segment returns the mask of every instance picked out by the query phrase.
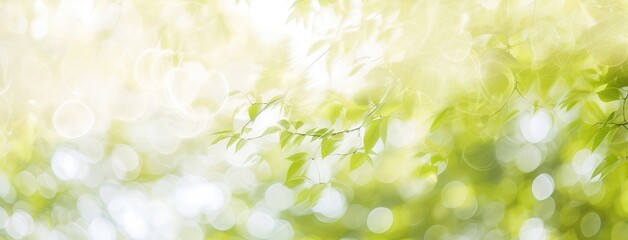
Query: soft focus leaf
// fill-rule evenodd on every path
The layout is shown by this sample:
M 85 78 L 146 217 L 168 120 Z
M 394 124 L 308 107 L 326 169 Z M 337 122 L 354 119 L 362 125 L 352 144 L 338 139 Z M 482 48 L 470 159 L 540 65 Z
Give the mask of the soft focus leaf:
M 262 105 L 260 104 L 253 104 L 249 107 L 248 112 L 249 116 L 251 120 L 255 119 L 255 118 L 259 113 L 262 108 Z
M 602 101 L 607 102 L 613 101 L 620 100 L 623 98 L 621 91 L 619 89 L 612 87 L 610 87 L 597 93 L 599 97 Z
M 353 154 L 350 160 L 350 170 L 352 171 L 363 165 L 366 162 L 367 158 L 364 153 L 356 153 L 354 154 Z
M 379 128 L 380 121 L 379 120 L 375 120 L 369 124 L 365 133 L 363 141 L 364 148 L 367 153 L 370 152 L 375 145 L 379 139 L 380 135 L 378 134 L 380 133 Z

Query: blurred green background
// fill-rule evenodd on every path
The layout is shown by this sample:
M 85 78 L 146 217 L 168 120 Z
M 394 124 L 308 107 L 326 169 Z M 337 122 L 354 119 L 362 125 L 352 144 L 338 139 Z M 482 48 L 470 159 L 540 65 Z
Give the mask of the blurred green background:
M 600 0 L 455 0 L 424 1 L 292 0 L 189 1 L 61 0 L 6 0 L 0 4 L 0 239 L 536 239 L 626 239 L 628 235 L 628 99 L 628 2 Z

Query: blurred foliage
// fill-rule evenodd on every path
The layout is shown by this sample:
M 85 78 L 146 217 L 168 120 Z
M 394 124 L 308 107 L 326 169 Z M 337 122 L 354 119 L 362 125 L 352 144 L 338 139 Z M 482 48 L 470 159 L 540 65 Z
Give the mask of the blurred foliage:
M 0 238 L 67 239 L 516 239 L 625 239 L 628 234 L 628 83 L 628 3 L 620 1 L 536 1 L 532 0 L 454 1 L 359 1 L 355 0 L 237 1 L 35 1 L 0 2 L 0 124 L 2 128 L 0 153 Z

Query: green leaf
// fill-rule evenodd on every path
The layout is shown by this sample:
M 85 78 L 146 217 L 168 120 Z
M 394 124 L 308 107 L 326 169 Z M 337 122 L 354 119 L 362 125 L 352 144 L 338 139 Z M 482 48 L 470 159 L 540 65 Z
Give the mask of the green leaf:
M 284 148 L 290 140 L 292 136 L 292 134 L 288 132 L 282 132 L 280 135 L 280 144 L 281 148 Z
M 228 142 L 227 147 L 228 148 L 238 140 L 240 135 L 238 134 L 232 136 L 231 137 Z
M 251 105 L 248 110 L 248 113 L 251 120 L 255 119 L 255 118 L 260 112 L 262 108 L 262 105 L 258 103 L 255 103 Z
M 379 139 L 380 136 L 379 131 L 379 126 L 381 121 L 377 120 L 373 120 L 368 126 L 364 136 L 363 141 L 364 148 L 367 153 L 371 152 L 372 149 L 375 145 Z
M 308 51 L 308 55 L 310 55 L 314 53 L 319 50 L 321 50 L 324 46 L 328 45 L 328 41 L 325 39 L 317 41 L 313 44 L 312 45 Z
M 296 145 L 294 146 L 299 145 L 304 141 L 305 137 L 304 135 L 295 135 L 293 142 L 293 144 Z
M 231 91 L 229 94 L 229 96 L 231 96 L 239 94 L 241 92 L 238 90 L 233 90 L 235 91 Z
M 308 199 L 308 205 L 312 206 L 316 203 L 318 202 L 318 201 L 321 197 L 323 192 L 327 187 L 327 185 L 323 184 L 317 184 L 313 186 L 312 185 Z
M 602 127 L 596 132 L 593 138 L 592 152 L 593 150 L 594 152 L 597 148 L 606 137 L 607 135 L 611 135 L 610 138 L 612 138 L 617 128 L 613 127 Z
M 338 141 L 332 138 L 326 138 L 322 140 L 321 147 L 321 154 L 322 158 L 325 158 L 326 157 L 334 151 L 338 146 Z
M 276 126 L 272 126 L 265 130 L 266 131 L 262 134 L 264 135 L 273 134 L 277 132 L 281 131 L 281 128 L 280 128 Z
M 350 160 L 350 170 L 352 171 L 356 169 L 362 165 L 366 162 L 367 158 L 366 154 L 362 153 L 356 153 L 354 154 L 353 154 Z
M 621 91 L 617 88 L 613 87 L 609 87 L 597 93 L 598 96 L 602 101 L 607 102 L 618 100 L 622 99 L 623 97 Z
M 289 130 L 290 126 L 290 124 L 287 120 L 283 119 L 278 122 L 278 124 L 285 130 Z
M 326 128 L 322 128 L 318 130 L 313 134 L 318 136 L 321 137 L 330 129 Z
M 625 158 L 623 159 L 616 155 L 608 155 L 604 161 L 597 167 L 591 176 L 591 178 L 593 178 L 599 175 L 600 175 L 600 179 L 605 177 L 622 163 L 624 163 L 626 159 Z
M 381 121 L 379 128 L 380 136 L 382 140 L 383 143 L 386 144 L 387 140 L 388 127 L 390 120 L 389 118 L 383 118 Z
M 304 183 L 306 178 L 307 177 L 296 177 L 286 181 L 284 184 L 286 187 L 293 188 L 298 186 Z
M 283 95 L 278 95 L 274 97 L 269 100 L 269 104 L 272 103 L 276 102 L 277 100 L 283 97 Z
M 430 129 L 430 131 L 433 131 L 439 127 L 444 123 L 448 112 L 449 112 L 450 108 L 446 108 L 446 109 L 439 113 L 435 118 Z
M 305 160 L 300 160 L 302 161 L 293 161 L 289 167 L 286 177 L 286 182 L 301 176 L 304 174 L 305 170 L 305 166 L 306 162 Z
M 221 130 L 223 131 L 219 131 L 211 133 L 210 135 L 218 135 L 226 133 L 230 133 L 234 131 L 232 130 Z
M 246 141 L 247 140 L 241 139 L 237 142 L 235 149 L 235 152 L 239 151 L 244 145 L 245 145 Z
M 350 72 L 348 76 L 352 76 L 356 74 L 357 72 L 363 68 L 365 64 L 359 64 L 355 66 L 354 66 Z
M 295 204 L 299 204 L 304 203 L 308 206 L 313 206 L 319 200 L 322 195 L 323 191 L 328 187 L 326 184 L 316 184 L 309 188 L 301 190 L 297 195 L 296 199 Z
M 303 161 L 307 159 L 308 153 L 304 152 L 301 152 L 293 154 L 286 158 L 287 160 L 292 161 Z
M 295 130 L 297 130 L 303 126 L 304 124 L 304 122 L 302 121 L 297 121 L 294 125 Z
M 374 166 L 373 160 L 372 160 L 371 156 L 367 153 L 365 153 L 366 160 L 368 161 L 371 166 Z
M 229 138 L 229 135 L 223 135 L 216 137 L 211 143 L 212 145 L 217 143 L 224 139 Z

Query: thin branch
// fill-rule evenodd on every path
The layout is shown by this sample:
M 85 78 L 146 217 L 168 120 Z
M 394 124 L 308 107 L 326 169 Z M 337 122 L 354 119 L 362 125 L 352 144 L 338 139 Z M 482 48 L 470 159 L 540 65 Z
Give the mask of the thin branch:
M 494 113 L 490 116 L 489 116 L 488 120 L 489 119 L 496 115 L 504 109 L 513 95 L 514 95 L 514 93 L 517 89 L 516 85 L 511 92 L 502 106 Z
M 284 95 L 282 95 L 282 96 L 267 103 L 255 116 L 245 123 L 245 125 L 241 128 L 240 133 L 240 135 L 244 134 L 244 129 L 254 121 L 260 114 L 273 105 L 273 104 L 282 99 L 286 96 Z

